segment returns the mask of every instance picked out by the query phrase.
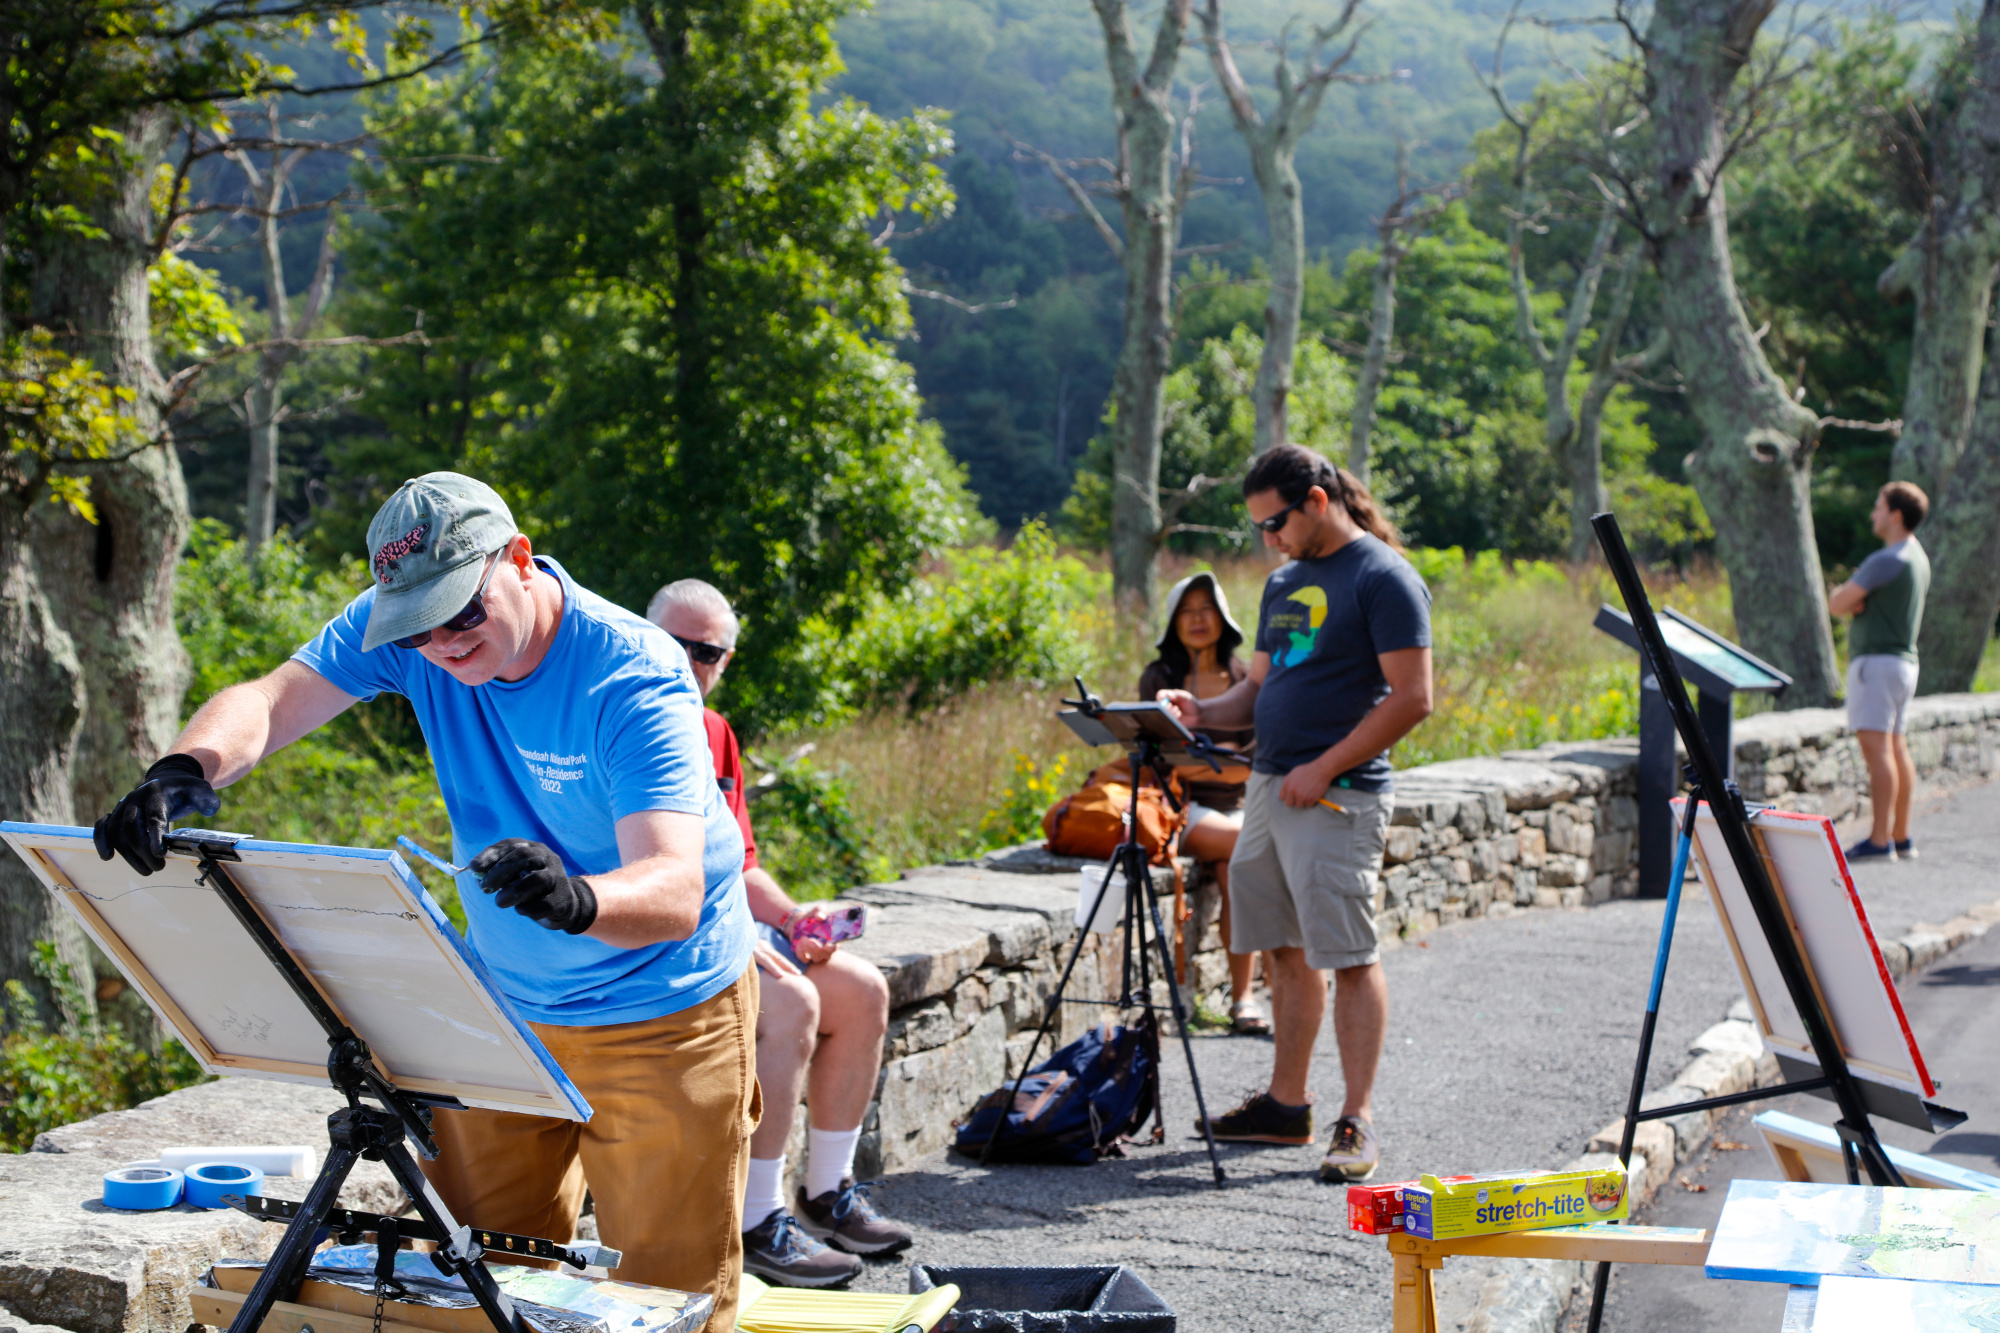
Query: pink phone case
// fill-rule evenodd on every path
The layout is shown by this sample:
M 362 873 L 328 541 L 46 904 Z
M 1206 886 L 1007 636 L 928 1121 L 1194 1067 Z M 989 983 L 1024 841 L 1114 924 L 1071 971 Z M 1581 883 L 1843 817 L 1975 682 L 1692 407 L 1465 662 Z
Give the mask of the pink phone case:
M 808 938 L 831 944 L 860 937 L 865 931 L 865 908 L 854 906 L 840 909 L 824 917 L 807 915 L 800 918 L 793 928 L 794 938 Z

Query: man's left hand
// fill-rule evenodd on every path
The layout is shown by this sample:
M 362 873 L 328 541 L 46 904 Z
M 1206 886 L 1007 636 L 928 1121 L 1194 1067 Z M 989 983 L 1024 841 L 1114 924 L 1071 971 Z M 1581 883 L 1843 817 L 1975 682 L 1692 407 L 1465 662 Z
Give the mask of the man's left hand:
M 587 931 L 598 916 L 596 894 L 584 878 L 568 876 L 559 856 L 546 845 L 534 840 L 511 838 L 494 843 L 472 859 L 467 868 L 480 875 L 482 890 L 495 896 L 496 906 L 515 910 L 549 929 L 576 935 Z
M 1322 761 L 1317 760 L 1295 767 L 1286 774 L 1281 786 L 1281 798 L 1287 806 L 1300 809 L 1310 808 L 1322 799 L 1331 783 L 1333 775 Z

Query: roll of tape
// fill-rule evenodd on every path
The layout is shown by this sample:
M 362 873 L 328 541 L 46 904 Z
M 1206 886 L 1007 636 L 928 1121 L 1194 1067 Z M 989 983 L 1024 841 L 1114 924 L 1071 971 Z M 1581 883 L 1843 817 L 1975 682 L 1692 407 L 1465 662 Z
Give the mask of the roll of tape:
M 230 1162 L 207 1162 L 190 1165 L 185 1172 L 185 1200 L 188 1204 L 205 1209 L 224 1208 L 221 1197 L 226 1194 L 249 1196 L 261 1195 L 266 1174 L 256 1166 Z
M 183 1173 L 173 1169 L 151 1164 L 136 1164 L 117 1168 L 105 1174 L 103 1181 L 102 1201 L 108 1207 L 124 1210 L 153 1210 L 171 1207 L 180 1201 L 183 1193 Z

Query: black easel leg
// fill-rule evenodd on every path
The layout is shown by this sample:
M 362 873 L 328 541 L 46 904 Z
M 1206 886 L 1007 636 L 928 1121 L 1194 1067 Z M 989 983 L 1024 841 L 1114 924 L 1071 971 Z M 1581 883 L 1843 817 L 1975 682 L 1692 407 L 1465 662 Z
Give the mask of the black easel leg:
M 1155 943 L 1159 950 L 1163 974 L 1169 994 L 1170 1004 L 1187 1065 L 1216 1186 L 1221 1188 L 1226 1178 L 1212 1132 L 1190 1039 L 1182 997 L 1174 976 L 1171 951 L 1167 935 L 1163 932 L 1157 897 L 1149 873 L 1141 880 Z
M 1888 1157 L 1886 1151 L 1873 1129 L 1872 1122 L 1864 1118 L 1859 1128 L 1844 1120 L 1836 1123 L 1835 1128 L 1841 1142 L 1843 1158 L 1850 1184 L 1860 1184 L 1859 1171 L 1865 1169 L 1873 1186 L 1903 1187 L 1907 1182 Z
M 459 1272 L 498 1333 L 534 1333 L 533 1329 L 523 1320 L 478 1256 L 468 1229 L 457 1222 L 401 1143 L 382 1150 L 382 1160 L 405 1190 L 422 1216 L 442 1235 L 452 1238 L 439 1249 L 455 1251 Z
M 355 1149 L 336 1146 L 330 1147 L 317 1178 L 230 1328 L 230 1333 L 255 1333 L 277 1301 L 288 1300 L 295 1296 L 317 1241 L 319 1231 L 360 1154 Z
M 1046 1005 L 1043 1019 L 1017 1073 L 1008 1100 L 1002 1107 L 993 1131 L 981 1152 L 980 1165 L 986 1165 L 1001 1131 L 1005 1127 L 1007 1111 L 1019 1093 L 1028 1071 L 1033 1067 L 1035 1056 L 1060 1010 L 1061 1001 L 1090 932 L 1080 928 L 1067 963 Z M 1101 885 L 1087 921 L 1093 921 L 1111 880 L 1116 874 L 1115 863 Z

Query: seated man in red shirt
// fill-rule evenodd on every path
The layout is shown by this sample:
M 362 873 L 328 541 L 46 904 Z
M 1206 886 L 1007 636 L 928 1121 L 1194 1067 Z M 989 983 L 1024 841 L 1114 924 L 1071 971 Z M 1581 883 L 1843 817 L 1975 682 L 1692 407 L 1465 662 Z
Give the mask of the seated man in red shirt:
M 888 1017 L 888 987 L 880 969 L 829 944 L 793 933 L 800 918 L 825 914 L 825 904 L 797 905 L 758 863 L 737 739 L 726 721 L 711 709 L 703 711 L 719 784 L 741 828 L 746 852 L 743 877 L 758 935 L 754 957 L 762 973 L 755 1060 L 766 1111 L 753 1139 L 743 1219 L 744 1269 L 780 1284 L 821 1287 L 849 1281 L 863 1268 L 858 1255 L 883 1255 L 908 1246 L 910 1232 L 877 1214 L 852 1169 L 865 1111 L 876 1089 Z M 711 692 L 734 654 L 739 622 L 720 591 L 701 580 L 686 579 L 664 586 L 653 598 L 646 615 L 683 645 L 704 698 Z M 782 1194 L 786 1145 L 803 1091 L 810 1110 L 807 1164 L 794 1216 Z

